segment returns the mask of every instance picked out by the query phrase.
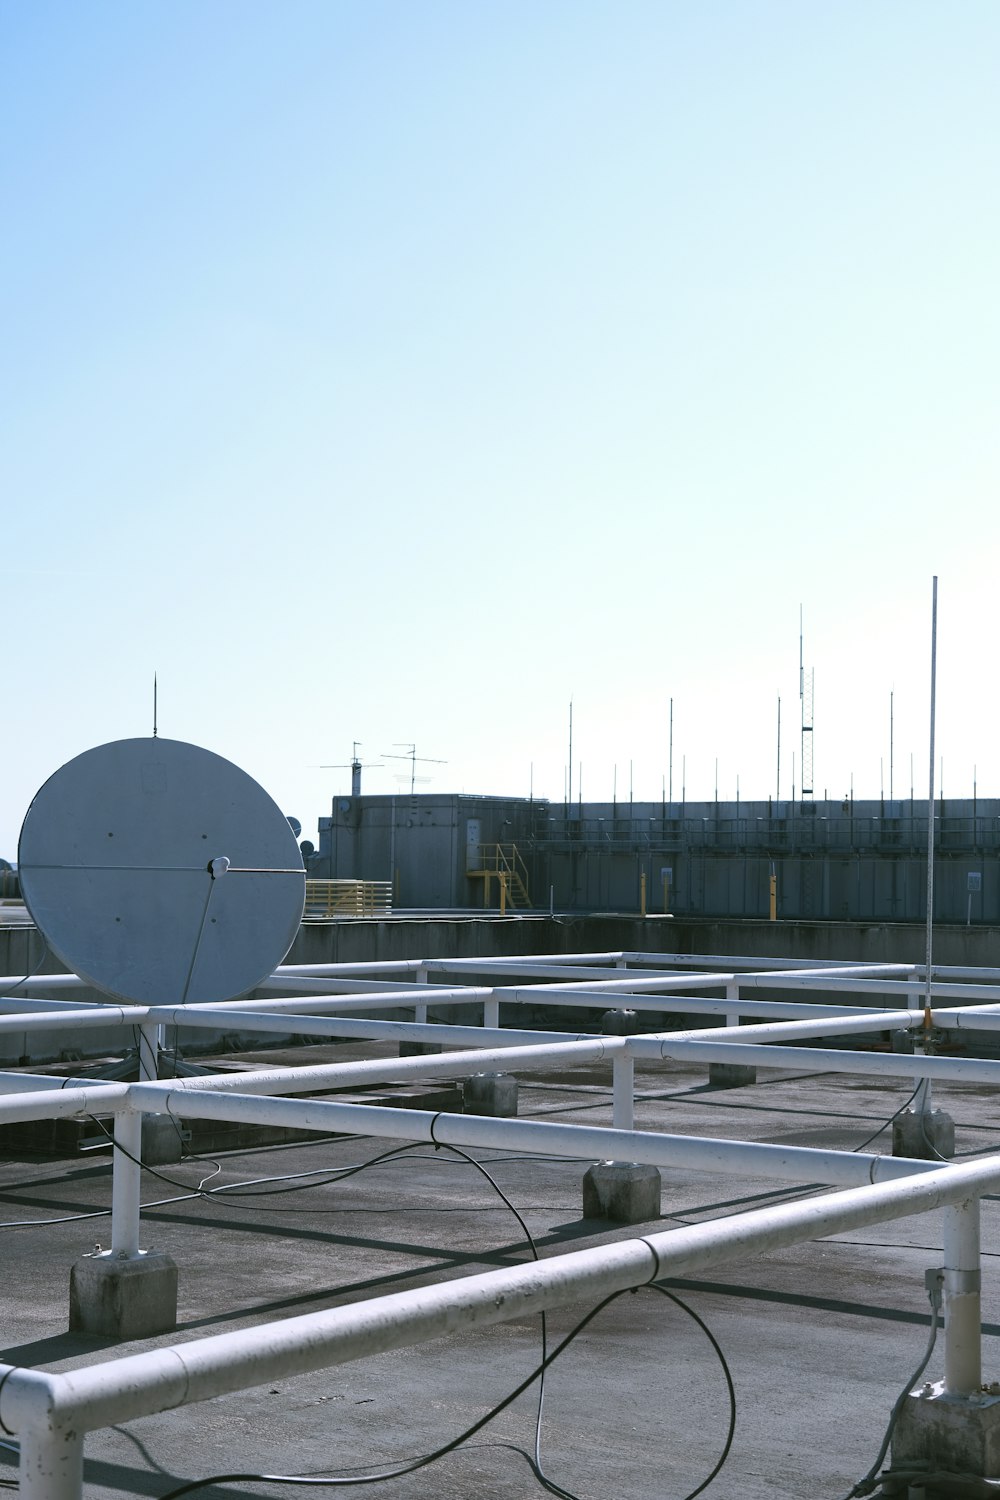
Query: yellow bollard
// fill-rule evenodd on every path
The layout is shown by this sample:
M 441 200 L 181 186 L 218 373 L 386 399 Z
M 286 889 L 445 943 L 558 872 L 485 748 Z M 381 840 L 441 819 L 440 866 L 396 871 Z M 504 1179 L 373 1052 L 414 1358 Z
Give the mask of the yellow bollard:
M 769 880 L 769 920 L 773 922 L 776 921 L 776 906 L 777 878 L 775 873 L 771 873 Z
M 646 873 L 642 870 L 640 878 L 640 916 L 646 917 Z

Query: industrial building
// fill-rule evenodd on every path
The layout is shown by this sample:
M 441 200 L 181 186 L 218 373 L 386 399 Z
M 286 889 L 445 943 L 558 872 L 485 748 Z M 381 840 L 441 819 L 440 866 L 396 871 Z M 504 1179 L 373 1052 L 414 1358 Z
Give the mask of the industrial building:
M 643 912 L 721 919 L 769 919 L 774 879 L 774 916 L 780 920 L 921 923 L 927 907 L 928 804 L 906 800 L 594 803 L 569 806 L 543 800 L 420 794 L 411 796 L 352 796 L 335 799 L 330 816 L 319 819 L 319 848 L 308 860 L 312 878 L 391 882 L 393 905 L 419 909 L 554 909 L 572 912 Z M 1000 922 L 1000 799 L 939 799 L 934 803 L 935 921 L 991 925 Z
M 992 1493 L 1000 1476 L 1000 1383 L 996 1379 L 994 1236 L 1000 1174 L 991 1104 L 1000 1081 L 1000 964 L 949 964 L 948 949 L 993 946 L 992 810 L 935 809 L 933 820 L 867 808 L 726 808 L 568 807 L 498 798 L 347 798 L 324 823 L 308 880 L 288 818 L 245 773 L 200 748 L 154 737 L 85 751 L 46 783 L 24 820 L 19 874 L 28 920 L 0 931 L 2 1170 L 12 1287 L 0 1365 L 0 1451 L 26 1500 L 142 1493 L 168 1500 L 234 1485 L 275 1495 L 286 1484 L 389 1482 L 400 1499 L 426 1494 L 425 1466 L 440 1496 L 621 1493 L 640 1500 L 887 1495 L 933 1500 Z M 965 878 L 965 914 L 912 954 L 918 922 L 850 923 L 851 899 L 921 904 L 921 834 L 933 844 L 952 905 Z M 315 918 L 309 886 L 381 887 L 411 909 Z M 778 921 L 780 882 L 837 917 Z M 788 952 L 741 957 L 732 944 L 754 932 Z M 642 940 L 593 949 L 580 940 L 601 929 Z M 765 920 L 739 919 L 764 876 Z M 704 949 L 715 928 L 727 929 L 725 948 Z

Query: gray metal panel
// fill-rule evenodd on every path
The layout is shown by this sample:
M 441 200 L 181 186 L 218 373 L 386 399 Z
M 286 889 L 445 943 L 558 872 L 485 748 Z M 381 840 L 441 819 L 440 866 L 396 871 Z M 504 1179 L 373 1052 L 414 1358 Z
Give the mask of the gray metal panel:
M 214 753 L 182 742 L 154 738 L 119 741 L 89 750 L 63 766 L 40 788 L 25 817 L 18 850 L 25 904 L 53 950 L 66 965 L 111 996 L 146 1003 L 225 1000 L 252 988 L 280 962 L 295 939 L 303 908 L 304 874 L 295 836 L 280 809 L 249 775 Z

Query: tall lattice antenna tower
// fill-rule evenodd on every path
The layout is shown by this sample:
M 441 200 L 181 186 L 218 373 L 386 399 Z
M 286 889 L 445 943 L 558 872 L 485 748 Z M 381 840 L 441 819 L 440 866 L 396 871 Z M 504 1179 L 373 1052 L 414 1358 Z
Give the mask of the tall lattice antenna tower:
M 811 799 L 813 795 L 813 736 L 814 670 L 810 668 L 807 674 L 804 665 L 803 632 L 803 612 L 800 604 L 800 655 L 799 678 L 801 714 L 801 799 Z

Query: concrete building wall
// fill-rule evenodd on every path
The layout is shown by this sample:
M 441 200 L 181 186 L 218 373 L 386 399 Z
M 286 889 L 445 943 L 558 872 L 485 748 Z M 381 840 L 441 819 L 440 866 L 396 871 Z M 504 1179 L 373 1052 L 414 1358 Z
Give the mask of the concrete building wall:
M 473 910 L 484 905 L 484 881 L 469 877 L 483 846 L 514 843 L 527 869 L 532 909 L 577 912 L 629 912 L 669 910 L 677 916 L 750 920 L 768 916 L 770 874 L 776 874 L 778 916 L 787 920 L 918 922 L 924 920 L 927 880 L 927 804 L 900 800 L 866 801 L 699 803 L 588 803 L 571 808 L 536 800 L 436 795 L 339 797 L 320 821 L 319 850 L 308 864 L 314 877 L 393 881 L 395 908 Z M 1000 925 L 1000 800 L 938 800 L 935 804 L 935 920 Z M 492 883 L 492 906 L 498 904 L 498 888 Z
M 408 908 L 474 908 L 483 902 L 482 882 L 469 878 L 468 871 L 478 863 L 478 848 L 492 844 L 516 844 L 525 855 L 535 851 L 537 804 L 525 799 L 440 795 L 343 797 L 334 801 L 330 816 L 319 818 L 319 848 L 308 869 L 314 878 L 393 880 L 395 905 Z

